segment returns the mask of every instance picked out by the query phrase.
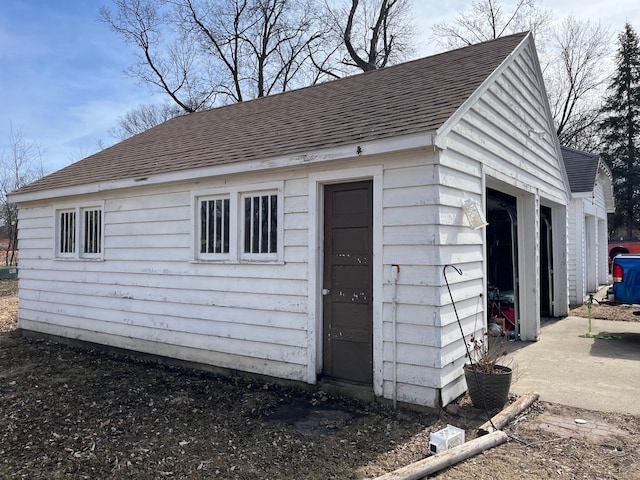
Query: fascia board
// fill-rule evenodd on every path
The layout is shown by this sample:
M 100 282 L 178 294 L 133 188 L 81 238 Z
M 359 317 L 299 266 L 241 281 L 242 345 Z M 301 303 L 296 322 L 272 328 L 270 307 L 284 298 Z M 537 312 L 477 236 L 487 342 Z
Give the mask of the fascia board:
M 210 177 L 239 174 L 244 173 L 317 164 L 330 161 L 343 160 L 351 158 L 363 158 L 371 156 L 432 147 L 435 139 L 435 132 L 424 132 L 347 145 L 290 155 L 251 161 L 230 163 L 195 169 L 191 169 L 148 176 L 141 178 L 130 178 L 33 192 L 17 193 L 10 193 L 8 197 L 10 202 L 19 203 L 44 200 L 54 198 L 91 194 L 114 190 L 194 180 Z

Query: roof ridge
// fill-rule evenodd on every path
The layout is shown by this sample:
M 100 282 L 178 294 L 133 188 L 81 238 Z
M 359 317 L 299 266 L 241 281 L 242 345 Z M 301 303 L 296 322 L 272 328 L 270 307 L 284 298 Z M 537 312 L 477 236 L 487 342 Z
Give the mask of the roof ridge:
M 595 153 L 587 152 L 586 151 L 562 145 L 560 147 L 561 149 L 566 150 L 580 154 L 585 155 L 587 155 L 593 157 L 600 157 L 600 154 Z

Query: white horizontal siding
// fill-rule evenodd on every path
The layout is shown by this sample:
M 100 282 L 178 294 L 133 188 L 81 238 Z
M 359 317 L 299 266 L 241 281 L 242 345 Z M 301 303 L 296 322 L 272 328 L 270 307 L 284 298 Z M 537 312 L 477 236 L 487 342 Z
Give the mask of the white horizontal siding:
M 452 134 L 447 138 L 448 154 L 453 161 L 456 154 L 480 160 L 488 172 L 493 172 L 501 180 L 528 191 L 539 190 L 548 198 L 566 205 L 568 194 L 565 189 L 564 177 L 553 140 L 554 134 L 549 123 L 544 105 L 546 99 L 540 85 L 530 82 L 534 78 L 526 72 L 533 71 L 531 52 L 526 48 L 470 109 L 468 113 L 454 126 Z
M 438 202 L 438 187 L 435 183 L 437 168 L 433 163 L 433 156 L 421 152 L 399 164 L 387 164 L 384 172 L 382 200 L 383 269 L 385 278 L 382 291 L 383 303 L 381 341 L 383 396 L 405 402 L 431 405 L 436 396 L 437 371 L 427 366 L 435 364 L 436 349 L 432 347 L 438 343 L 438 333 L 435 324 L 436 286 L 438 277 L 434 269 L 439 255 L 437 242 Z M 395 296 L 398 302 L 393 306 L 394 293 L 391 278 L 391 265 L 397 265 L 399 269 Z M 410 359 L 410 352 L 419 351 L 420 360 Z M 394 346 L 394 319 L 396 331 L 395 336 L 397 342 Z M 392 384 L 395 369 L 397 383 Z M 420 363 L 418 367 L 412 364 L 416 361 Z M 394 361 L 394 348 L 397 353 Z
M 87 261 L 79 261 L 82 266 L 82 272 L 99 274 L 112 273 L 127 275 L 140 275 L 147 274 L 151 276 L 166 275 L 172 275 L 177 277 L 190 276 L 198 276 L 209 277 L 213 275 L 217 278 L 226 278 L 231 279 L 240 278 L 276 279 L 281 278 L 281 269 L 265 268 L 266 264 L 252 263 L 235 263 L 231 264 L 199 262 L 178 262 L 162 259 L 152 262 L 137 262 L 110 260 L 108 269 L 101 265 L 101 262 Z M 56 275 L 49 273 L 42 273 L 49 278 L 54 277 L 60 272 L 77 272 L 79 268 L 76 261 L 58 260 L 47 262 L 40 261 L 34 262 L 30 260 L 21 265 L 22 271 L 33 270 L 37 272 L 56 272 Z M 306 280 L 307 264 L 292 264 L 287 266 L 287 272 L 292 274 L 286 277 L 290 279 Z M 47 249 L 50 258 L 52 249 Z M 79 278 L 76 274 L 75 278 Z
M 24 306 L 24 318 L 36 321 L 42 318 L 46 318 L 47 323 L 71 329 L 93 330 L 113 335 L 121 335 L 124 323 L 129 336 L 145 340 L 153 340 L 185 347 L 206 348 L 223 353 L 231 353 L 274 360 L 303 363 L 305 354 L 306 336 L 298 330 L 281 328 L 277 329 L 260 325 L 246 325 L 228 322 L 213 322 L 209 319 L 205 320 L 192 320 L 186 325 L 182 318 L 173 318 L 163 315 L 159 317 L 123 311 L 120 317 L 114 319 L 113 314 L 105 315 L 103 309 L 85 307 L 81 309 L 67 309 L 63 315 L 56 312 L 56 308 L 40 308 L 36 312 Z M 263 341 L 255 341 L 257 337 Z M 259 348 L 254 348 L 258 342 Z M 289 354 L 296 351 L 294 356 Z M 285 346 L 293 348 L 281 348 Z
M 587 267 L 589 261 L 589 268 L 593 271 L 598 285 L 607 283 L 608 263 L 608 249 L 599 244 L 607 239 L 606 224 L 607 216 L 605 194 L 603 183 L 609 181 L 600 173 L 593 192 L 578 193 L 571 202 L 569 217 L 568 259 L 569 303 L 573 305 L 579 305 L 583 303 L 588 290 Z M 595 244 L 593 248 L 595 253 L 590 257 L 587 256 L 586 248 L 587 234 L 591 236 Z M 599 229 L 604 228 L 605 232 L 587 232 L 587 225 L 585 221 L 586 216 L 595 218 L 591 228 Z
M 298 364 L 253 357 L 231 353 L 224 353 L 212 350 L 206 344 L 203 348 L 187 347 L 170 342 L 166 343 L 155 340 L 145 340 L 130 336 L 112 335 L 92 330 L 62 328 L 50 323 L 46 318 L 42 321 L 35 321 L 28 319 L 21 319 L 21 328 L 29 330 L 91 342 L 157 355 L 213 366 L 248 372 L 257 372 L 275 377 L 305 381 L 306 368 Z
M 569 209 L 568 222 L 568 255 L 567 259 L 568 273 L 569 303 L 573 305 L 581 304 L 585 293 L 585 270 L 584 266 L 585 256 L 585 248 L 586 242 L 584 228 L 584 221 L 583 200 L 578 198 L 571 201 Z
M 448 278 L 457 281 L 452 290 L 459 316 L 466 334 L 484 325 L 484 303 L 479 296 L 485 286 L 482 273 L 485 254 L 482 230 L 461 229 L 460 235 L 456 233 L 455 226 L 467 224 L 459 207 L 465 199 L 471 198 L 483 205 L 484 189 L 483 176 L 527 193 L 527 201 L 522 203 L 528 215 L 538 212 L 534 199 L 567 206 L 569 200 L 563 168 L 558 154 L 555 136 L 545 103 L 546 97 L 535 65 L 534 54 L 529 45 L 516 54 L 497 77 L 449 127 L 442 143 L 446 147 L 440 154 L 441 163 L 438 167 L 439 184 L 443 185 L 440 198 L 441 204 L 449 207 L 440 207 L 440 228 L 448 227 L 448 241 L 459 248 L 440 247 L 441 264 L 452 263 L 463 270 L 462 278 L 452 268 L 448 273 Z M 443 369 L 447 359 L 454 363 L 463 363 L 465 351 L 446 289 L 440 299 L 443 306 L 439 312 L 441 316 L 441 356 Z M 461 368 L 457 373 L 450 372 L 446 383 L 442 377 L 442 395 L 445 403 L 463 392 L 463 383 L 459 378 L 462 374 Z M 529 259 L 520 274 L 522 283 L 537 281 Z M 536 232 L 537 218 L 519 219 L 525 231 Z M 527 308 L 535 308 L 536 302 L 529 302 Z M 526 254 L 533 259 L 539 258 L 538 254 Z M 528 236 L 524 240 L 536 245 Z
M 288 310 L 305 311 L 300 305 L 299 297 L 306 297 L 306 287 L 297 280 L 252 279 L 251 283 L 243 286 L 240 277 L 232 281 L 228 278 L 189 276 L 158 275 L 156 279 L 148 275 L 137 275 L 126 279 L 119 273 L 97 273 L 65 274 L 61 271 L 56 279 L 38 280 L 32 277 L 27 269 L 24 275 L 24 281 L 29 280 L 30 286 L 33 290 L 92 296 L 137 299 L 148 301 L 171 302 L 187 304 L 213 304 L 232 307 L 243 294 L 251 294 L 251 298 L 244 302 L 244 306 L 255 306 L 259 309 L 273 309 L 266 297 L 272 296 L 284 298 L 273 300 L 279 308 Z
M 461 280 L 452 269 L 448 272 L 455 289 L 462 313 L 470 316 L 479 309 L 475 300 L 482 287 L 483 233 L 462 226 L 461 199 L 470 194 L 481 195 L 480 167 L 477 162 L 465 160 L 453 168 L 437 164 L 433 153 L 421 152 L 411 160 L 407 158 L 397 169 L 393 163 L 385 164 L 383 187 L 383 268 L 384 272 L 383 299 L 383 361 L 382 370 L 384 395 L 401 401 L 429 405 L 437 405 L 441 383 L 440 372 L 444 362 L 454 361 L 465 348 L 458 332 L 457 338 L 448 332 L 443 338 L 442 317 L 442 305 L 449 305 L 451 301 L 442 297 L 446 293 L 441 268 L 449 262 L 461 266 L 465 272 Z M 392 281 L 392 265 L 400 266 L 395 288 Z M 393 385 L 394 369 L 397 381 Z M 397 302 L 394 308 L 394 296 Z
M 65 312 L 75 316 L 92 315 L 87 318 L 94 318 L 106 321 L 110 320 L 118 322 L 125 316 L 134 316 L 153 323 L 171 325 L 178 324 L 182 325 L 183 330 L 187 331 L 192 322 L 204 321 L 209 322 L 227 322 L 240 325 L 273 327 L 277 329 L 285 329 L 304 330 L 306 325 L 304 316 L 294 312 L 280 311 L 271 311 L 249 306 L 231 309 L 223 305 L 215 304 L 187 304 L 183 302 L 161 302 L 128 298 L 127 294 L 112 298 L 110 302 L 118 313 L 114 318 L 114 312 L 95 305 L 95 300 L 88 296 L 82 295 L 50 292 L 25 289 L 21 294 L 21 308 L 42 309 L 50 309 L 52 303 L 57 310 L 61 308 L 57 303 L 63 303 Z M 189 322 L 184 321 L 184 310 L 189 310 Z M 215 328 L 216 324 L 212 324 L 210 328 Z
M 439 399 L 440 395 L 437 389 L 432 386 L 419 386 L 414 383 L 415 376 L 412 375 L 401 378 L 406 381 L 398 381 L 396 395 L 397 399 L 409 404 L 424 405 L 435 407 L 439 404 Z M 393 398 L 394 394 L 394 387 L 392 381 L 386 379 L 392 374 L 389 370 L 385 368 L 384 375 L 383 391 L 386 398 Z M 427 378 L 437 377 L 438 373 L 436 370 L 431 371 L 422 367 L 420 369 Z
M 306 193 L 307 181 L 290 173 L 284 184 L 284 264 L 193 262 L 191 206 L 191 191 L 222 186 L 213 181 L 164 190 L 158 187 L 134 189 L 118 196 L 107 194 L 104 203 L 104 261 L 61 260 L 53 258 L 53 207 L 21 208 L 21 244 L 20 327 L 94 341 L 104 339 L 114 346 L 148 351 L 154 343 L 153 352 L 173 352 L 169 355 L 184 359 L 200 358 L 215 365 L 299 380 L 306 379 L 308 308 L 306 282 L 308 277 L 307 226 L 308 205 Z M 247 192 L 256 188 L 257 177 L 246 176 Z M 242 179 L 235 178 L 236 185 L 243 185 Z M 259 181 L 270 181 L 264 176 Z
M 394 168 L 386 168 L 384 173 L 383 186 L 385 190 L 389 190 L 407 187 L 416 186 L 422 187 L 424 186 L 435 185 L 435 179 L 436 166 L 426 160 L 417 162 L 414 155 L 410 164 L 407 160 L 404 164 L 398 165 L 394 164 Z M 428 158 L 427 154 L 422 155 Z
M 592 203 L 596 209 L 595 215 L 599 218 L 606 218 L 606 205 L 605 192 L 603 184 L 607 180 L 603 173 L 599 173 L 598 180 L 594 189 L 592 200 Z

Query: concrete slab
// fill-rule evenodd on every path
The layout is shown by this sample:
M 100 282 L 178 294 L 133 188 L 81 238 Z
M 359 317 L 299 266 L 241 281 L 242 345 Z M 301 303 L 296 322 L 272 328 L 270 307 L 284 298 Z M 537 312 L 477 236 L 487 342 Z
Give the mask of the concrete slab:
M 580 317 L 567 317 L 562 319 L 542 322 L 540 340 L 536 342 L 511 342 L 509 358 L 513 360 L 514 374 L 511 392 L 521 394 L 532 391 L 540 392 L 541 400 L 592 410 L 626 413 L 640 415 L 640 322 L 620 322 L 592 319 L 592 334 L 608 334 L 619 338 L 609 340 L 583 337 L 588 331 L 588 320 Z

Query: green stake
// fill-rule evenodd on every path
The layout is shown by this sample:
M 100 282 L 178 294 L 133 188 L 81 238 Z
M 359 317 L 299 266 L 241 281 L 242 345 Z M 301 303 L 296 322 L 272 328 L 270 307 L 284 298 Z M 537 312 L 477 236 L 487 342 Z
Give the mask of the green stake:
M 591 334 L 592 328 L 592 314 L 591 314 L 593 298 L 593 294 L 589 294 L 589 299 L 587 303 L 588 317 L 588 332 L 584 335 L 580 335 L 580 337 L 586 338 L 607 339 L 605 340 L 617 339 L 621 339 L 622 337 L 617 335 L 601 334 Z

